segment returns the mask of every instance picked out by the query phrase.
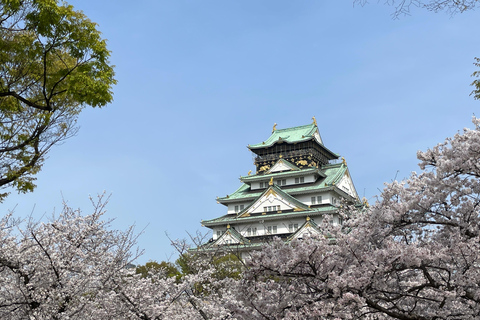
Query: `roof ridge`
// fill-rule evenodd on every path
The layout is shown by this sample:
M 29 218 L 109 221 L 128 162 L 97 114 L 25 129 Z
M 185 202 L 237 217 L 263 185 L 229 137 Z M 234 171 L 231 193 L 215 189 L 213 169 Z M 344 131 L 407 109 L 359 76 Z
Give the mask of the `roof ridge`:
M 276 129 L 277 132 L 284 131 L 289 131 L 298 129 L 303 128 L 309 127 L 311 126 L 315 127 L 315 126 L 312 122 L 311 124 L 303 125 L 299 126 L 291 127 L 280 129 Z

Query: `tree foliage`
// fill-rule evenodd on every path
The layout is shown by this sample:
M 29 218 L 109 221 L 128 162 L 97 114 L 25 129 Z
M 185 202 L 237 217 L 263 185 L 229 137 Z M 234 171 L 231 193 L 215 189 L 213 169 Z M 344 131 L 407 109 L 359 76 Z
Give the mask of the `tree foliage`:
M 155 261 L 148 261 L 145 265 L 141 265 L 136 267 L 136 273 L 141 274 L 142 278 L 148 278 L 153 274 L 157 274 L 162 272 L 166 275 L 164 276 L 169 278 L 173 277 L 180 281 L 181 275 L 177 268 L 172 263 L 163 261 L 159 263 Z
M 398 17 L 402 15 L 407 15 L 411 13 L 411 7 L 416 7 L 424 9 L 435 12 L 445 11 L 451 14 L 461 13 L 466 11 L 475 9 L 480 4 L 478 0 L 385 0 L 384 3 L 393 6 L 395 9 L 393 15 L 394 17 Z M 354 0 L 354 3 L 364 5 L 370 1 L 367 0 Z
M 101 221 L 105 203 L 96 201 L 93 214 L 85 216 L 67 206 L 47 223 L 28 222 L 20 225 L 9 215 L 0 221 L 0 318 L 9 320 L 30 319 L 123 319 L 146 320 L 181 319 L 326 319 L 429 320 L 478 319 L 480 313 L 480 119 L 474 118 L 475 130 L 467 129 L 426 152 L 418 152 L 422 173 L 413 173 L 408 180 L 387 184 L 376 205 L 360 210 L 343 206 L 344 227 L 325 223 L 322 227 L 329 238 L 305 238 L 286 243 L 279 238 L 265 245 L 263 250 L 255 252 L 243 263 L 220 248 L 216 253 L 209 247 L 198 246 L 189 252 L 185 241 L 175 241 L 174 245 L 182 250 L 176 264 L 150 262 L 138 268 L 128 268 L 135 239 L 131 229 L 124 232 L 110 230 L 108 222 Z
M 56 0 L 0 0 L 0 188 L 12 186 L 20 192 L 33 191 L 35 175 L 40 170 L 46 154 L 52 146 L 76 134 L 76 118 L 84 106 L 101 107 L 112 101 L 111 87 L 115 83 L 113 69 L 108 60 L 110 53 L 95 24 L 82 13 L 74 10 L 72 6 Z
M 385 4 L 393 6 L 395 8 L 392 16 L 395 18 L 402 16 L 411 14 L 411 7 L 416 7 L 435 12 L 445 11 L 450 14 L 453 15 L 467 11 L 476 9 L 480 4 L 480 0 L 384 0 Z M 475 78 L 471 84 L 474 88 L 470 94 L 475 100 L 480 100 L 480 71 L 476 70 L 471 76 Z M 354 4 L 364 5 L 370 1 L 367 0 L 354 0 Z M 480 59 L 476 57 L 473 64 L 477 67 L 480 67 Z

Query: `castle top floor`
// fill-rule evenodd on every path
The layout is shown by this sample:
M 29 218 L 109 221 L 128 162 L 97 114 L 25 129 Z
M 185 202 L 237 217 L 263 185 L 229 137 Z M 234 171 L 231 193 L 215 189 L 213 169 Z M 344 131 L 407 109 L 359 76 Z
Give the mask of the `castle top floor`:
M 256 173 L 260 174 L 269 170 L 276 161 L 282 158 L 294 164 L 300 168 L 320 167 L 329 163 L 330 160 L 336 159 L 340 156 L 333 152 L 324 146 L 318 130 L 316 119 L 312 117 L 313 121 L 312 124 L 283 129 L 276 129 L 276 123 L 273 128 L 272 133 L 268 139 L 259 143 L 247 146 L 256 156 L 254 162 L 256 169 Z

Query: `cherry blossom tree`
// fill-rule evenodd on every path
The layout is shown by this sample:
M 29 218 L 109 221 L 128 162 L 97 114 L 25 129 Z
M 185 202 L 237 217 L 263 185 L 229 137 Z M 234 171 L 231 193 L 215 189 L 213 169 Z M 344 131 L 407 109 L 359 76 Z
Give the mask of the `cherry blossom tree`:
M 30 319 L 111 319 L 152 320 L 177 319 L 379 319 L 425 320 L 430 319 L 480 319 L 480 119 L 473 118 L 475 129 L 467 129 L 426 152 L 418 152 L 422 173 L 414 173 L 405 181 L 387 184 L 375 206 L 360 208 L 342 207 L 340 213 L 345 221 L 342 226 L 328 224 L 328 217 L 319 223 L 325 232 L 323 237 L 307 237 L 287 243 L 279 239 L 265 245 L 263 250 L 251 254 L 242 267 L 224 251 L 213 252 L 209 246 L 196 246 L 196 250 L 187 251 L 190 246 L 184 241 L 173 242 L 181 254 L 181 275 L 172 276 L 166 267 L 150 268 L 138 274 L 128 265 L 140 254 L 134 250 L 136 237 L 132 228 L 125 231 L 112 230 L 109 221 L 104 221 L 105 202 L 102 196 L 95 200 L 93 213 L 86 215 L 65 205 L 62 211 L 47 222 L 26 221 L 21 223 L 9 215 L 0 220 L 0 318 L 9 320 Z
M 22 222 L 14 219 L 12 213 L 0 220 L 0 319 L 14 320 L 27 319 L 122 319 L 145 320 L 182 319 L 234 319 L 223 304 L 228 298 L 228 277 L 219 276 L 218 262 L 214 268 L 212 261 L 218 261 L 218 256 L 198 250 L 184 262 L 191 272 L 180 277 L 172 276 L 167 268 L 151 268 L 142 273 L 137 273 L 130 263 L 142 253 L 135 250 L 136 236 L 132 227 L 125 231 L 112 230 L 110 221 L 103 221 L 107 199 L 100 195 L 93 203 L 93 213 L 85 215 L 65 204 L 60 214 L 52 216 L 47 222 L 36 222 L 32 219 Z
M 110 282 L 121 274 L 136 255 L 132 255 L 132 250 L 135 243 L 135 236 L 132 228 L 124 232 L 109 230 L 110 221 L 101 221 L 106 203 L 101 195 L 94 203 L 94 210 L 92 214 L 83 216 L 79 210 L 74 210 L 65 204 L 61 213 L 51 218 L 49 222 L 41 223 L 30 220 L 21 224 L 13 220 L 12 215 L 8 215 L 0 221 L 0 319 L 87 319 L 89 314 L 98 307 L 97 295 L 108 287 Z
M 318 239 L 311 238 L 286 244 L 279 240 L 267 245 L 263 251 L 253 253 L 243 278 L 238 284 L 236 301 L 230 307 L 245 318 L 256 319 L 442 319 L 475 319 L 480 317 L 480 131 L 480 119 L 473 118 L 475 129 L 467 129 L 433 148 L 417 154 L 422 172 L 418 174 L 414 173 L 406 181 L 387 184 L 379 201 L 371 207 L 359 211 L 343 208 L 345 223 L 343 227 L 324 225 L 327 237 Z

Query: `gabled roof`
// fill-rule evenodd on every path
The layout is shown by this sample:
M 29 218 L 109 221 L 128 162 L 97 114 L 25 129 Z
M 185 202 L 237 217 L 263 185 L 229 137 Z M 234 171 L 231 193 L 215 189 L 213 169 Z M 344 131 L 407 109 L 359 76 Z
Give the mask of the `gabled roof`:
M 283 129 L 274 130 L 271 135 L 267 140 L 257 144 L 249 145 L 249 149 L 256 149 L 268 147 L 273 145 L 279 141 L 286 142 L 291 144 L 311 140 L 316 138 L 314 136 L 316 132 L 318 134 L 317 143 L 322 144 L 321 138 L 318 133 L 318 129 L 315 123 L 311 123 L 313 124 L 306 125 Z
M 322 233 L 318 225 L 309 217 L 307 217 L 306 220 L 300 228 L 295 232 L 287 238 L 287 241 L 292 241 L 290 240 L 296 239 L 300 237 L 304 234 L 307 233 L 311 234 L 312 232 L 317 234 L 321 234 Z
M 272 195 L 276 198 L 280 200 L 289 206 L 295 211 L 302 211 L 309 210 L 308 206 L 291 196 L 287 193 L 283 191 L 277 186 L 273 184 L 268 188 L 261 194 L 248 206 L 238 213 L 237 217 L 241 218 L 250 216 L 252 209 L 259 205 L 262 200 L 270 195 Z
M 240 239 L 244 240 L 236 243 L 230 243 L 228 248 L 234 247 L 235 250 L 247 250 L 258 249 L 262 248 L 263 244 L 270 239 L 274 237 L 279 237 L 288 242 L 302 237 L 306 234 L 310 235 L 329 236 L 324 234 L 316 222 L 308 215 L 305 216 L 305 221 L 298 230 L 291 234 L 276 234 L 264 236 L 256 236 L 251 238 L 251 240 L 244 237 L 238 232 L 234 229 L 226 229 L 237 233 Z M 221 237 L 215 241 L 205 244 L 201 249 L 212 250 L 214 246 L 219 246 L 220 241 Z M 194 251 L 198 249 L 191 249 Z M 220 246 L 226 247 L 220 244 Z M 227 233 L 225 231 L 224 235 Z
M 323 165 L 321 169 L 314 168 L 301 170 L 302 173 L 313 172 L 317 169 L 326 179 L 320 179 L 316 182 L 295 186 L 289 186 L 282 188 L 291 195 L 319 191 L 334 190 L 336 185 L 343 176 L 347 170 L 347 166 L 343 162 L 341 163 Z M 224 203 L 243 201 L 252 201 L 259 197 L 265 190 L 251 190 L 249 184 L 242 184 L 236 191 L 229 195 L 217 198 L 217 202 Z M 279 177 L 288 173 L 277 173 L 268 175 L 258 175 L 241 177 L 241 180 L 248 182 L 261 180 L 272 177 Z
M 272 168 L 267 171 L 266 174 L 281 172 L 286 171 L 299 171 L 300 169 L 295 165 L 284 159 L 279 159 L 272 167 Z
M 215 241 L 210 245 L 225 245 L 226 243 L 227 238 L 229 238 L 233 240 L 235 240 L 235 242 L 230 243 L 233 244 L 248 244 L 251 242 L 247 238 L 243 237 L 239 232 L 229 226 L 228 226 L 226 231 Z

